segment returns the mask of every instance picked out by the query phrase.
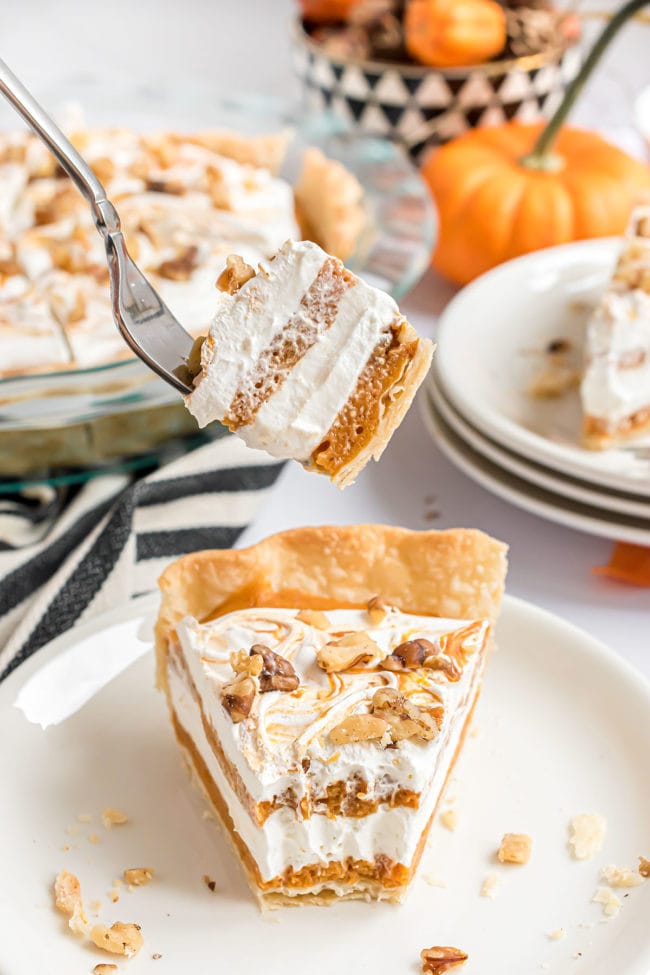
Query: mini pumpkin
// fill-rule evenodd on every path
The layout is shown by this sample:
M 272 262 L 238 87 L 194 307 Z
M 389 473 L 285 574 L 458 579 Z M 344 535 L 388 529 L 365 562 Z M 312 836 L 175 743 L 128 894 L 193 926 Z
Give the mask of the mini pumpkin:
M 318 23 L 330 23 L 346 20 L 354 7 L 358 6 L 364 0 L 299 0 L 302 14 L 305 19 Z
M 650 169 L 595 133 L 562 125 L 599 57 L 626 18 L 646 4 L 641 0 L 630 0 L 613 17 L 596 42 L 554 116 L 546 126 L 510 122 L 500 126 L 475 129 L 433 152 L 425 161 L 422 173 L 430 188 L 438 210 L 439 235 L 432 263 L 444 276 L 462 285 L 503 261 L 537 249 L 580 239 L 622 234 L 633 205 L 650 192 Z
M 471 65 L 483 62 L 500 53 L 506 45 L 506 20 L 504 8 L 494 0 L 410 0 L 406 9 L 404 25 L 406 47 L 412 57 L 421 63 L 436 67 L 447 67 Z

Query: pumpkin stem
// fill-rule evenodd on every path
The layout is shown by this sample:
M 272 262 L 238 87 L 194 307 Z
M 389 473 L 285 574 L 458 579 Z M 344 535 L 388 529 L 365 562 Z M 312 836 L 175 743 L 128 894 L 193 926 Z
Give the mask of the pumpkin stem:
M 612 16 L 590 50 L 578 74 L 568 87 L 561 103 L 540 134 L 531 152 L 520 161 L 524 166 L 541 170 L 553 170 L 562 165 L 551 151 L 560 129 L 573 107 L 590 75 L 613 38 L 626 21 L 643 7 L 649 4 L 650 0 L 628 0 Z

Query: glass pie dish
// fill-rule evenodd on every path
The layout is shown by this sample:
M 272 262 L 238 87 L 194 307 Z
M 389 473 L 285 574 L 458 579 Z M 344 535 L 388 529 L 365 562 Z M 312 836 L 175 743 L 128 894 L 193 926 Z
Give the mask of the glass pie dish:
M 364 191 L 364 225 L 347 264 L 354 273 L 399 298 L 417 281 L 427 267 L 434 240 L 435 221 L 429 195 L 415 168 L 401 151 L 389 142 L 351 132 L 343 121 L 327 114 L 306 113 L 284 101 L 250 95 L 220 100 L 203 87 L 188 85 L 168 89 L 117 90 L 87 83 L 74 86 L 74 90 L 48 91 L 47 105 L 60 106 L 73 101 L 83 106 L 84 124 L 88 128 L 117 125 L 141 132 L 228 129 L 250 135 L 290 130 L 292 136 L 280 175 L 295 185 L 303 152 L 308 145 L 320 148 L 326 156 L 340 161 L 360 182 Z M 136 457 L 151 457 L 171 440 L 198 435 L 196 424 L 179 399 L 178 394 L 134 358 L 123 359 L 99 365 L 0 378 L 0 491 L 16 490 L 25 483 L 75 481 L 124 466 L 133 468 Z M 15 131 L 20 127 L 9 109 L 2 109 L 0 128 Z

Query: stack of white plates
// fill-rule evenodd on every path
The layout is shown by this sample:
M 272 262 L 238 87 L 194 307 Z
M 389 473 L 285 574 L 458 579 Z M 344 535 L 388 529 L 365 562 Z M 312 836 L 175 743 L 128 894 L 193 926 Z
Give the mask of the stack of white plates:
M 550 400 L 535 399 L 528 391 L 531 380 L 544 364 L 544 351 L 554 339 L 568 341 L 579 357 L 589 312 L 611 275 L 619 247 L 617 240 L 594 240 L 555 247 L 508 262 L 476 280 L 454 298 L 441 318 L 435 362 L 422 401 L 426 425 L 443 452 L 464 472 L 492 492 L 521 507 L 558 522 L 606 537 L 650 546 L 650 443 L 637 442 L 633 448 L 596 451 L 585 449 L 580 442 L 581 414 L 578 388 Z

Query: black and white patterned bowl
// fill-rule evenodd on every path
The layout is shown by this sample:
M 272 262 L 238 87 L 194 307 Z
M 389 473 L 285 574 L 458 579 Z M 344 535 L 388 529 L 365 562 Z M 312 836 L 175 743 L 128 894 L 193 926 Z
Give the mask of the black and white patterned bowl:
M 418 65 L 348 59 L 328 55 L 298 20 L 293 33 L 294 67 L 303 84 L 308 107 L 331 110 L 367 133 L 378 134 L 402 143 L 417 163 L 426 150 L 458 136 L 472 127 L 498 124 L 513 119 L 530 123 L 551 115 L 580 65 L 580 49 L 575 43 L 543 53 L 467 67 L 439 69 Z

